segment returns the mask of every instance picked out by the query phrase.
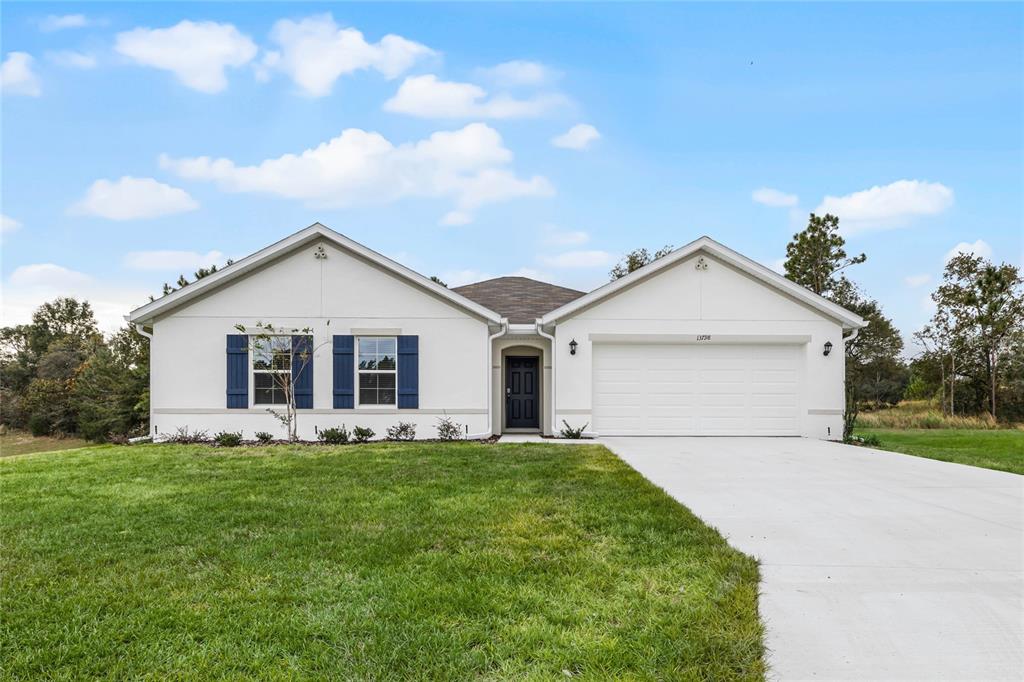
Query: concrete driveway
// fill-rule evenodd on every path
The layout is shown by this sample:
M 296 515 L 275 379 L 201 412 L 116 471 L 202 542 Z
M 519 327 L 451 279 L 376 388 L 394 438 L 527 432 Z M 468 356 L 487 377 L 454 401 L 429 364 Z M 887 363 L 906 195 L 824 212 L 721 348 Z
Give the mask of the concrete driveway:
M 763 585 L 760 606 L 766 626 L 772 676 L 781 679 L 975 679 L 1024 679 L 1024 476 L 837 444 L 797 438 L 603 438 L 603 444 L 726 536 L 733 546 L 761 560 Z

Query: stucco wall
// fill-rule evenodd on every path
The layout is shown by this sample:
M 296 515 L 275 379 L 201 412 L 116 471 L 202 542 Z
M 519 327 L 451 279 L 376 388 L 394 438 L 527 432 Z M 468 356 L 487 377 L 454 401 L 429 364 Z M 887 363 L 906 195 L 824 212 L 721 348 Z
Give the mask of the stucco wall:
M 400 420 L 417 423 L 417 437 L 435 437 L 437 418 L 446 413 L 476 435 L 487 432 L 487 368 L 490 362 L 487 323 L 427 291 L 408 284 L 368 262 L 352 256 L 325 240 L 306 246 L 244 278 L 231 283 L 158 319 L 153 326 L 151 396 L 152 404 L 151 427 L 156 436 L 172 433 L 178 428 L 242 431 L 246 438 L 261 430 L 284 436 L 282 425 L 261 406 L 231 411 L 225 407 L 226 377 L 225 339 L 240 323 L 250 327 L 259 321 L 283 328 L 310 328 L 314 337 L 314 410 L 300 410 L 299 427 L 301 438 L 316 438 L 315 427 L 362 425 L 372 427 L 379 435 Z M 382 407 L 332 410 L 332 334 L 419 335 L 419 410 Z M 327 259 L 316 259 L 313 254 L 318 245 L 326 249 Z
M 733 342 L 745 336 L 754 337 L 767 335 L 809 337 L 803 344 L 805 361 L 803 369 L 801 435 L 817 438 L 840 438 L 842 433 L 844 358 L 841 326 L 818 312 L 704 253 L 699 253 L 559 323 L 555 330 L 556 425 L 565 419 L 572 425 L 592 424 L 592 365 L 594 336 L 605 334 L 710 336 L 709 344 L 726 334 Z M 821 351 L 826 341 L 832 341 L 834 350 L 827 358 Z M 706 270 L 696 269 L 696 259 L 703 256 L 709 265 Z M 570 355 L 569 344 L 574 338 L 579 345 L 576 355 Z M 698 342 L 679 336 L 679 342 Z

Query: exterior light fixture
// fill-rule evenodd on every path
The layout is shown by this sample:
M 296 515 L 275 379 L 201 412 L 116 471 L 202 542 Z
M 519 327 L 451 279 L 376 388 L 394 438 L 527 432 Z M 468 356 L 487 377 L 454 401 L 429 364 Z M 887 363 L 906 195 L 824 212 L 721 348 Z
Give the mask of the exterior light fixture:
M 575 356 L 577 348 L 578 344 L 575 339 L 574 339 L 570 341 L 569 345 L 570 349 L 570 354 Z
M 827 341 L 824 345 L 824 349 L 823 354 L 824 356 L 828 356 L 831 352 L 833 347 L 833 344 L 829 341 Z

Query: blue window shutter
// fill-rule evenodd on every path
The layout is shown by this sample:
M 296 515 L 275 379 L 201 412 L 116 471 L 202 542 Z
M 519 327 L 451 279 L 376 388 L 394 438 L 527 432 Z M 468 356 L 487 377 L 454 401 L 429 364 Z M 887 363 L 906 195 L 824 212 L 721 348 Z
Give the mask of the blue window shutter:
M 227 334 L 227 375 L 226 408 L 249 408 L 248 392 L 249 376 L 248 347 L 248 335 Z
M 292 335 L 292 375 L 295 403 L 296 409 L 313 409 L 313 341 L 311 336 L 305 335 Z
M 333 335 L 333 409 L 354 409 L 354 386 L 355 376 L 354 353 L 354 335 Z
M 397 385 L 398 389 L 397 402 L 397 407 L 403 409 L 415 409 L 419 408 L 418 371 L 418 336 L 413 335 L 397 336 L 397 353 L 398 357 L 397 374 Z

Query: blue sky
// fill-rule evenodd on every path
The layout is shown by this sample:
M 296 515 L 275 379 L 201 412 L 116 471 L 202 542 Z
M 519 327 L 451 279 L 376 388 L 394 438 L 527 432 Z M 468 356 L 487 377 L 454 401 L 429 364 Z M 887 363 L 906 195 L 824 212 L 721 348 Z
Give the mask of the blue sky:
M 2 4 L 2 263 L 4 324 L 24 321 L 37 303 L 64 292 L 90 297 L 106 329 L 183 271 L 253 251 L 317 220 L 427 275 L 436 274 L 454 284 L 515 272 L 584 289 L 603 283 L 614 260 L 631 248 L 684 244 L 704 234 L 776 268 L 786 243 L 812 210 L 833 210 L 842 220 L 850 251 L 869 255 L 851 274 L 908 335 L 931 316 L 927 301 L 950 250 L 967 248 L 1016 265 L 1024 260 L 1024 12 L 1020 4 L 493 5 L 175 4 Z

